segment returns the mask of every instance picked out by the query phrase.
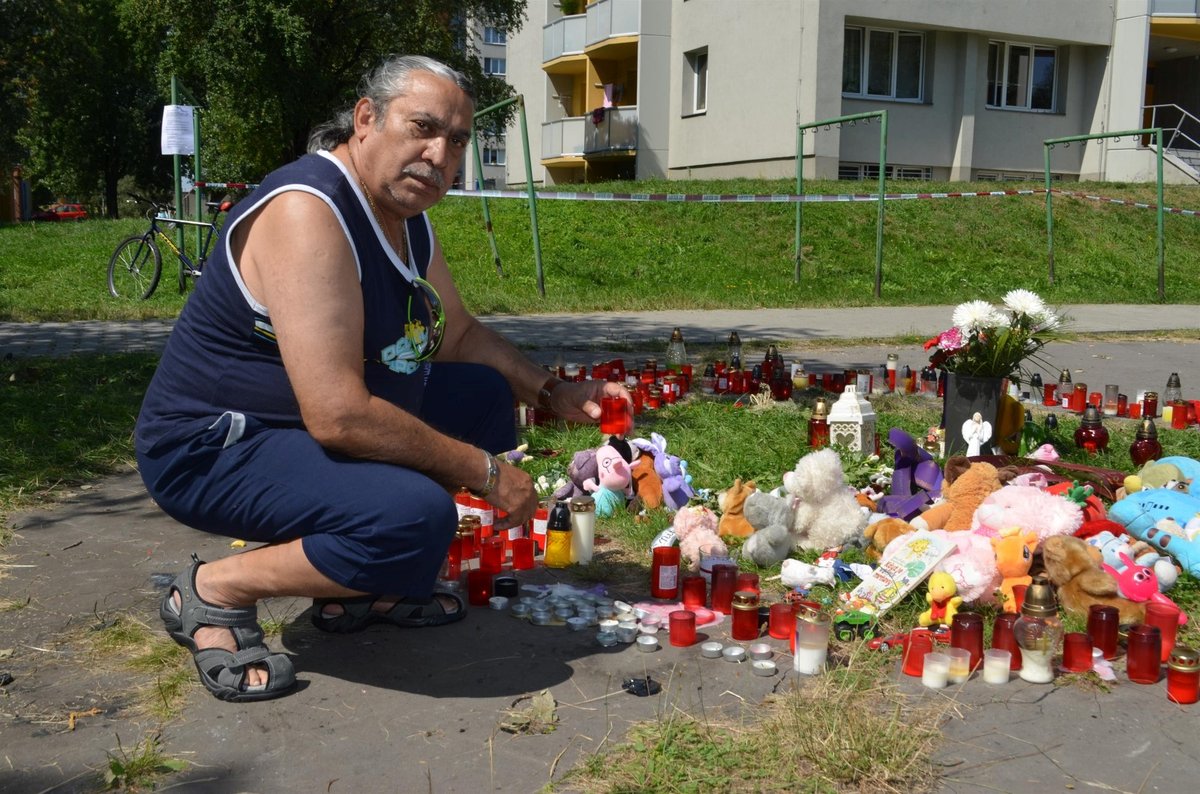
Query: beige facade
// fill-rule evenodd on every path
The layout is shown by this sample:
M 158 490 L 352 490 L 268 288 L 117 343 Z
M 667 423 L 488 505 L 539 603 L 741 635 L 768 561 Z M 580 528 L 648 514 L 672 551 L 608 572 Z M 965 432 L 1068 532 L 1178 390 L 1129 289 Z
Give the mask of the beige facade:
M 1183 158 L 1200 143 L 1200 3 L 1195 0 L 847 0 L 594 0 L 588 4 L 530 0 L 526 26 L 509 39 L 509 81 L 526 97 L 533 179 L 546 184 L 619 178 L 672 178 L 789 177 L 795 174 L 797 125 L 876 110 L 888 110 L 887 162 L 891 175 L 940 180 L 1000 179 L 1041 175 L 1045 139 L 1169 126 L 1167 181 L 1190 181 L 1196 177 Z M 1155 153 L 1136 135 L 1053 148 L 1050 168 L 1060 178 L 1119 181 L 1154 180 Z M 805 176 L 824 178 L 866 176 L 879 166 L 879 123 L 836 126 L 805 135 Z M 524 182 L 525 163 L 509 157 L 508 182 Z

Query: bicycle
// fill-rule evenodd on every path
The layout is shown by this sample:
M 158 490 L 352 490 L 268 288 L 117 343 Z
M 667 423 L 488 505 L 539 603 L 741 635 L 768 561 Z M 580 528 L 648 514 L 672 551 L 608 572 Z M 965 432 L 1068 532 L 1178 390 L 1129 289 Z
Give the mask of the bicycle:
M 178 281 L 181 294 L 187 291 L 187 279 L 200 277 L 217 230 L 216 220 L 219 214 L 228 211 L 233 205 L 233 201 L 209 202 L 211 213 L 209 221 L 193 221 L 171 217 L 174 207 L 134 194 L 129 194 L 131 199 L 148 205 L 147 216 L 150 222 L 150 228 L 141 234 L 128 237 L 119 243 L 110 258 L 107 275 L 108 288 L 111 295 L 118 298 L 137 295 L 144 300 L 150 298 L 159 284 L 162 273 L 162 257 L 158 242 L 161 238 L 180 262 Z M 172 228 L 175 224 L 205 228 L 206 232 L 195 260 L 179 247 L 163 229 Z

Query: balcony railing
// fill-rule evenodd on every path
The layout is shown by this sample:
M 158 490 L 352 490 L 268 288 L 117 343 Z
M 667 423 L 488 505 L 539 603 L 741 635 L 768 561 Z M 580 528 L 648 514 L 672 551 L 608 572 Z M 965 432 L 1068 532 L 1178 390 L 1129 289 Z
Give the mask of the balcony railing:
M 549 159 L 567 156 L 581 156 L 584 151 L 585 125 L 590 125 L 590 121 L 582 117 L 570 117 L 542 124 L 542 140 L 541 155 L 542 159 Z
M 584 49 L 584 43 L 587 26 L 587 18 L 582 14 L 561 18 L 543 27 L 543 62 L 548 62 L 566 54 L 581 54 Z
M 641 0 L 599 0 L 588 5 L 586 13 L 587 27 L 586 42 L 588 46 L 598 43 L 615 36 L 636 35 L 640 33 Z
M 597 125 L 590 116 L 586 120 L 585 129 L 584 154 L 594 154 L 636 151 L 638 143 L 638 111 L 636 107 L 618 107 L 606 109 L 603 120 Z
M 1200 0 L 1150 0 L 1150 14 L 1155 15 L 1178 16 L 1200 16 Z

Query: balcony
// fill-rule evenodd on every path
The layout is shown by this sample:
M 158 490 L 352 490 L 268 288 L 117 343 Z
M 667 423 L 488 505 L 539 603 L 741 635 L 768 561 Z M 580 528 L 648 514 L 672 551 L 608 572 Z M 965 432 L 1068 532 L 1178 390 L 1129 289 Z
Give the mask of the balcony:
M 581 158 L 584 152 L 585 126 L 591 126 L 590 120 L 583 117 L 569 117 L 554 121 L 542 123 L 542 136 L 541 157 L 543 161 L 561 158 Z
M 586 16 L 587 27 L 586 44 L 589 48 L 611 38 L 625 36 L 636 36 L 640 34 L 641 0 L 600 0 L 587 5 Z
M 1175 16 L 1200 16 L 1200 0 L 1150 0 L 1150 13 L 1154 15 Z
M 564 56 L 577 55 L 582 55 L 585 44 L 585 35 L 587 27 L 587 17 L 582 14 L 563 17 L 543 27 L 543 63 L 548 63 Z
M 587 157 L 606 155 L 623 155 L 636 153 L 638 142 L 638 107 L 615 107 L 607 109 L 603 120 L 598 124 L 593 123 L 591 116 L 586 119 L 582 153 Z

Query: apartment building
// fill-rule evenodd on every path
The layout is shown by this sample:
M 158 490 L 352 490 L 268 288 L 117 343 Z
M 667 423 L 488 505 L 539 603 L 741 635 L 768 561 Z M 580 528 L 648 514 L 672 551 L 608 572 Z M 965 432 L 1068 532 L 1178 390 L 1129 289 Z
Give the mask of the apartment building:
M 1162 126 L 1166 131 L 1166 180 L 1195 183 L 1200 174 L 1200 0 L 640 0 L 530 0 L 526 25 L 507 40 L 507 79 L 525 97 L 534 182 L 556 184 L 630 178 L 785 178 L 795 175 L 797 125 L 885 108 L 888 112 L 887 170 L 891 177 L 942 180 L 1037 178 L 1043 173 L 1043 139 Z M 1151 181 L 1155 173 L 1155 154 L 1138 135 L 1057 147 L 1051 153 L 1051 170 L 1062 179 Z M 804 166 L 806 178 L 873 178 L 878 170 L 879 124 L 862 123 L 822 129 L 805 137 Z M 524 161 L 509 156 L 505 173 L 509 185 L 526 180 Z
M 472 151 L 464 160 L 461 177 L 462 184 L 469 186 L 473 189 L 502 187 L 506 182 L 507 148 L 507 132 L 503 129 L 483 129 L 478 131 L 479 138 L 481 167 L 477 168 Z M 467 36 L 477 52 L 485 73 L 505 79 L 507 72 L 507 31 L 472 19 L 467 25 Z M 519 135 L 513 139 L 519 141 Z

